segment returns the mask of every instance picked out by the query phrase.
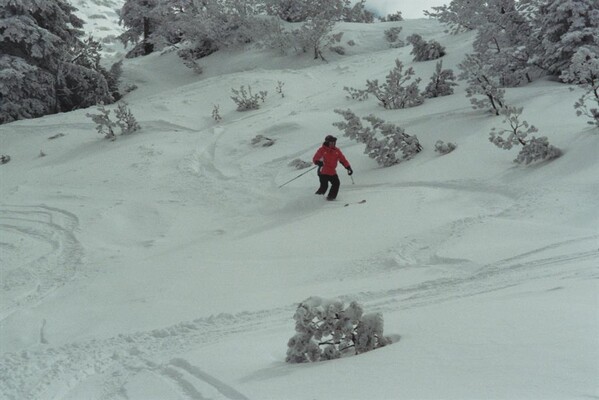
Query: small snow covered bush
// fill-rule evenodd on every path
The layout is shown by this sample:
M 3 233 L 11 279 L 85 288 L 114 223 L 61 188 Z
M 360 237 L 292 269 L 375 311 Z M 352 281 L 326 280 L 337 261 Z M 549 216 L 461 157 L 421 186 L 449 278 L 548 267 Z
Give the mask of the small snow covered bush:
M 111 110 L 105 108 L 104 105 L 101 105 L 96 109 L 101 113 L 99 114 L 86 113 L 86 116 L 92 119 L 92 121 L 96 124 L 96 128 L 97 132 L 104 135 L 106 139 L 115 140 L 116 136 L 113 128 L 116 128 L 116 123 L 111 120 L 110 116 Z
M 335 110 L 335 112 L 343 116 L 346 121 L 333 123 L 338 129 L 342 130 L 344 135 L 350 138 L 366 145 L 364 153 L 377 161 L 379 165 L 386 167 L 394 165 L 404 160 L 410 159 L 416 154 L 422 150 L 422 148 L 416 136 L 411 136 L 405 133 L 404 129 L 395 125 L 388 123 L 372 114 L 362 119 L 370 123 L 371 127 L 364 127 L 361 122 L 359 117 L 355 115 L 350 109 L 346 110 Z M 400 151 L 402 156 L 397 156 Z
M 288 164 L 289 166 L 299 170 L 300 169 L 304 169 L 309 167 L 313 165 L 311 162 L 305 161 L 298 158 L 293 160 Z
M 431 79 L 429 83 L 423 92 L 423 96 L 427 98 L 431 98 L 444 96 L 453 94 L 453 87 L 457 85 L 453 71 L 454 70 L 448 69 L 442 70 L 442 61 L 439 61 L 436 65 L 436 70 Z
M 385 17 L 381 18 L 381 21 L 384 22 L 395 22 L 402 21 L 404 20 L 401 11 L 398 11 L 392 14 L 389 14 Z
M 547 137 L 532 137 L 523 147 L 514 162 L 521 164 L 529 164 L 532 162 L 539 160 L 551 160 L 559 157 L 563 154 L 561 150 L 549 144 Z
M 363 353 L 390 344 L 391 340 L 383 335 L 383 317 L 381 313 L 364 314 L 361 306 L 356 302 L 352 302 L 346 307 L 342 301 L 325 299 L 318 297 L 310 297 L 299 304 L 294 315 L 296 334 L 288 340 L 288 345 L 286 361 L 290 363 L 300 363 L 336 359 L 346 355 Z
M 263 104 L 268 93 L 265 91 L 261 91 L 257 94 L 252 94 L 251 88 L 252 87 L 248 85 L 247 91 L 243 85 L 242 85 L 239 90 L 235 89 L 231 89 L 234 95 L 230 97 L 237 105 L 237 111 L 242 111 L 255 110 L 260 108 L 260 100 Z
M 220 114 L 220 106 L 215 104 L 213 106 L 212 114 L 211 114 L 213 119 L 218 122 L 222 120 L 222 116 Z
M 527 121 L 520 121 L 520 116 L 524 108 L 520 107 L 507 106 L 501 109 L 501 113 L 504 117 L 503 123 L 509 123 L 509 128 L 497 130 L 496 128 L 492 128 L 489 140 L 498 147 L 507 150 L 518 144 L 523 146 L 514 162 L 528 164 L 534 161 L 543 160 L 550 160 L 558 157 L 562 154 L 561 150 L 550 145 L 546 137 L 536 137 L 526 140 L 526 137 L 530 134 L 538 132 L 538 129 L 533 125 L 529 125 Z
M 118 102 L 115 112 L 117 119 L 116 123 L 121 129 L 121 134 L 128 134 L 137 131 L 141 128 L 131 111 L 128 107 L 127 103 L 123 102 Z
M 285 97 L 285 95 L 283 91 L 284 82 L 280 81 L 278 81 L 277 84 L 276 89 L 275 89 L 278 94 L 283 98 Z
M 258 133 L 251 141 L 252 146 L 259 147 L 268 147 L 272 146 L 275 142 L 275 140 L 264 136 L 259 134 Z
M 402 27 L 393 27 L 384 31 L 385 38 L 392 48 L 398 48 L 403 47 L 405 46 L 405 42 L 399 38 L 399 34 L 401 33 L 402 29 Z
M 437 59 L 445 55 L 445 48 L 436 41 L 432 41 L 426 42 L 421 36 L 417 34 L 412 34 L 405 39 L 411 44 L 412 44 L 413 48 L 410 54 L 414 55 L 413 61 L 419 62 L 420 61 L 425 61 Z
M 113 121 L 110 117 L 111 110 L 106 109 L 104 105 L 97 106 L 100 114 L 85 113 L 87 117 L 91 118 L 94 123 L 96 123 L 96 128 L 97 132 L 104 135 L 106 139 L 113 140 L 117 139 L 113 128 L 118 126 L 121 130 L 121 134 L 128 134 L 138 130 L 141 128 L 125 102 L 119 102 L 115 113 L 117 121 Z
M 443 155 L 447 154 L 451 152 L 456 149 L 457 145 L 453 143 L 450 142 L 446 143 L 441 140 L 438 140 L 435 144 L 435 151 Z
M 386 77 L 386 82 L 380 85 L 378 80 L 367 80 L 366 89 L 362 90 L 344 86 L 344 90 L 348 92 L 351 99 L 362 101 L 367 99 L 369 95 L 374 95 L 379 101 L 382 106 L 387 109 L 399 109 L 417 106 L 423 103 L 424 99 L 418 86 L 421 80 L 419 77 L 408 85 L 405 86 L 415 73 L 412 67 L 408 68 L 404 73 L 403 68 L 403 64 L 399 59 L 395 59 L 395 67 Z

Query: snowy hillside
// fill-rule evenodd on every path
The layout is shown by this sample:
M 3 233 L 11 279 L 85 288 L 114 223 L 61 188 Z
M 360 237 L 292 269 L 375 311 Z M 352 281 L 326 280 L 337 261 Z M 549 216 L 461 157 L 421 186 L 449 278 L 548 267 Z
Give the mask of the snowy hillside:
M 0 125 L 0 153 L 10 155 L 11 161 L 0 166 L 0 399 L 181 399 L 577 399 L 599 397 L 599 319 L 598 308 L 599 222 L 599 134 L 572 109 L 580 92 L 546 79 L 506 91 L 507 102 L 524 108 L 523 117 L 565 154 L 556 160 L 523 166 L 512 162 L 519 150 L 502 151 L 488 141 L 490 129 L 502 126 L 501 118 L 471 107 L 461 84 L 454 95 L 428 100 L 419 107 L 386 111 L 372 99 L 361 102 L 347 99 L 343 86 L 362 88 L 367 79 L 383 79 L 398 58 L 428 82 L 437 61 L 413 63 L 410 46 L 391 50 L 382 33 L 390 26 L 403 26 L 402 36 L 416 33 L 445 45 L 444 68 L 457 68 L 474 39 L 470 34 L 451 36 L 434 20 L 338 25 L 345 41 L 354 40 L 344 56 L 328 54 L 329 64 L 294 55 L 281 56 L 260 50 L 218 52 L 201 61 L 205 73 L 196 75 L 169 52 L 125 61 L 125 83 L 139 87 L 125 97 L 143 130 L 108 142 L 85 115 L 96 108 Z M 285 364 L 287 341 L 294 333 L 293 315 L 298 303 L 311 296 L 359 301 L 367 312 L 383 313 L 386 332 L 396 343 L 361 355 L 310 364 Z M 418 137 L 424 150 L 410 160 L 385 169 L 363 154 L 364 146 L 346 138 L 331 124 L 342 119 L 332 110 L 349 108 L 361 117 L 372 113 Z M 313 194 L 319 182 L 313 171 L 279 188 L 304 171 L 288 165 L 297 158 L 309 162 L 327 134 L 335 134 L 355 173 L 352 180 L 340 167 L 341 189 L 337 202 L 328 202 Z M 269 92 L 259 111 L 237 112 L 230 91 L 243 85 Z M 443 156 L 433 150 L 437 140 L 458 144 L 456 150 Z M 270 148 L 251 144 L 258 134 L 276 141 Z M 210 117 L 215 104 L 220 107 L 221 122 Z M 281 81 L 284 97 L 275 91 Z

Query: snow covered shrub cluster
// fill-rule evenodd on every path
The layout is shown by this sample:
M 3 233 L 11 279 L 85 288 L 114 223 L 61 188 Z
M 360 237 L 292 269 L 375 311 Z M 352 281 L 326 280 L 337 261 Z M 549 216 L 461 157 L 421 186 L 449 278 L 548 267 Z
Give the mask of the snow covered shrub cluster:
M 442 140 L 438 140 L 435 144 L 435 151 L 443 155 L 447 154 L 451 152 L 457 148 L 456 144 L 450 142 L 446 143 Z
M 364 127 L 359 117 L 354 114 L 351 110 L 337 110 L 336 108 L 335 112 L 343 116 L 345 121 L 332 123 L 334 126 L 343 131 L 343 135 L 366 145 L 364 152 L 371 158 L 375 159 L 379 165 L 386 167 L 394 165 L 404 160 L 408 160 L 423 149 L 422 148 L 416 136 L 412 136 L 405 133 L 404 129 L 395 125 L 388 123 L 372 114 L 362 119 L 370 123 L 371 127 Z M 402 156 L 398 157 L 398 152 L 402 152 Z
M 399 34 L 401 33 L 402 29 L 402 27 L 393 27 L 384 31 L 385 38 L 387 42 L 389 42 L 391 47 L 394 48 L 398 48 L 403 47 L 405 46 L 405 42 L 399 38 Z
M 450 95 L 454 93 L 453 87 L 457 85 L 455 76 L 452 69 L 442 69 L 442 61 L 439 61 L 436 65 L 436 69 L 422 95 L 426 98 L 432 98 Z
M 106 139 L 113 140 L 117 139 L 113 128 L 119 126 L 122 134 L 127 134 L 138 130 L 141 128 L 125 102 L 120 102 L 117 106 L 115 113 L 117 121 L 113 121 L 110 117 L 111 110 L 106 109 L 104 105 L 97 106 L 100 114 L 85 113 L 87 117 L 91 118 L 94 123 L 96 123 L 96 128 L 97 132 L 104 135 Z
M 445 55 L 445 48 L 436 41 L 427 41 L 423 39 L 420 35 L 416 34 L 412 34 L 406 38 L 408 43 L 412 44 L 413 48 L 410 54 L 414 55 L 413 61 L 419 62 L 420 61 L 425 61 L 437 59 Z
M 340 300 L 330 300 L 317 297 L 310 297 L 299 304 L 294 315 L 296 335 L 289 339 L 286 359 L 287 363 L 300 363 L 336 359 L 346 355 L 363 353 L 390 344 L 391 340 L 383 335 L 383 316 L 379 313 L 364 314 L 361 306 L 357 302 L 352 302 L 346 307 Z
M 567 82 L 571 82 L 579 85 L 585 92 L 575 104 L 576 114 L 579 116 L 586 116 L 590 119 L 586 122 L 599 128 L 599 46 L 596 47 L 581 47 L 573 57 L 571 66 L 561 75 L 561 79 Z M 598 108 L 592 108 L 588 106 L 587 101 L 594 103 Z
M 534 161 L 541 160 L 550 160 L 558 157 L 562 154 L 561 150 L 550 145 L 546 137 L 532 137 L 528 140 L 525 140 L 528 135 L 539 131 L 534 125 L 529 125 L 527 121 L 520 121 L 520 116 L 524 108 L 519 107 L 506 106 L 500 110 L 504 118 L 503 122 L 509 125 L 509 129 L 500 129 L 492 128 L 489 139 L 494 144 L 500 148 L 508 150 L 514 146 L 521 145 L 523 146 L 519 154 L 513 162 L 529 164 Z
M 366 85 L 366 89 L 361 90 L 344 86 L 344 90 L 348 92 L 351 99 L 362 101 L 367 99 L 369 95 L 374 95 L 379 101 L 382 106 L 387 109 L 401 109 L 420 105 L 424 102 L 424 98 L 421 93 L 418 85 L 421 80 L 419 77 L 405 87 L 406 83 L 411 80 L 415 73 L 412 67 L 403 72 L 403 64 L 399 59 L 395 59 L 395 67 L 386 77 L 385 83 L 379 84 L 378 80 L 367 80 Z
M 252 87 L 248 85 L 247 91 L 243 85 L 237 90 L 233 88 L 231 89 L 234 95 L 230 98 L 237 104 L 237 111 L 242 111 L 255 110 L 260 108 L 260 100 L 263 104 L 267 95 L 267 91 L 261 91 L 257 94 L 252 94 L 251 88 Z

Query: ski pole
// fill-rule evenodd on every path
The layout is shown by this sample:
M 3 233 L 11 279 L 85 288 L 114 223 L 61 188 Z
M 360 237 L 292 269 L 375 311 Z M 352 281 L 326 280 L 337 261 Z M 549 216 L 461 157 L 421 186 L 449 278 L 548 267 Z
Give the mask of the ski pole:
M 317 168 L 319 166 L 315 165 L 314 167 L 306 171 L 292 179 L 286 182 L 279 186 L 277 187 L 280 188 L 293 181 L 297 179 L 311 171 Z

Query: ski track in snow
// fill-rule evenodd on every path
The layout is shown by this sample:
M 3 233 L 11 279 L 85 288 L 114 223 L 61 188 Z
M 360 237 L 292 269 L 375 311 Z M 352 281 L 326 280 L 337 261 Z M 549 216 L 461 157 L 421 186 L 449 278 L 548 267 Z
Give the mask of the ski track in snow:
M 152 382 L 163 382 L 162 389 L 167 387 L 185 399 L 195 400 L 208 399 L 248 399 L 245 395 L 232 386 L 205 372 L 202 367 L 182 358 L 172 358 L 173 354 L 181 353 L 194 347 L 203 346 L 220 341 L 225 337 L 239 333 L 289 327 L 290 336 L 293 330 L 290 318 L 294 311 L 295 304 L 284 307 L 254 312 L 242 312 L 235 315 L 223 314 L 181 323 L 162 329 L 117 336 L 108 339 L 69 344 L 58 348 L 44 346 L 17 354 L 5 353 L 0 360 L 0 375 L 4 377 L 0 385 L 0 393 L 7 399 L 69 398 L 70 392 L 89 382 L 96 384 L 99 378 L 103 388 L 103 398 L 127 400 L 129 387 L 137 378 L 149 374 Z M 394 289 L 340 296 L 345 301 L 358 300 L 370 311 L 394 312 L 476 295 L 551 277 L 595 279 L 599 277 L 589 266 L 599 259 L 595 244 L 599 236 L 590 236 L 558 242 L 486 265 L 481 265 L 457 276 L 438 278 Z M 547 251 L 560 249 L 560 255 L 546 255 Z M 447 260 L 452 263 L 461 260 Z
M 43 205 L 20 206 L 1 204 L 0 209 L 0 230 L 2 255 L 0 259 L 2 261 L 0 294 L 2 301 L 0 305 L 0 322 L 16 311 L 36 304 L 53 292 L 74 279 L 83 257 L 83 249 L 74 233 L 79 224 L 78 217 L 67 211 Z

